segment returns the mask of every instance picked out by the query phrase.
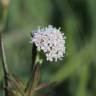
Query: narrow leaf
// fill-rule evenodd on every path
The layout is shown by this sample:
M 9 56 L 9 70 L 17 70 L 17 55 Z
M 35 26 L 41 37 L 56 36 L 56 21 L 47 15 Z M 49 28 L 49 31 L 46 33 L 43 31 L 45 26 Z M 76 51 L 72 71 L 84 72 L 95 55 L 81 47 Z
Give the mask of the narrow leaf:
M 6 76 L 8 77 L 9 83 L 12 87 L 14 87 L 17 92 L 18 92 L 23 96 L 24 96 L 24 90 L 22 86 L 17 82 L 15 78 L 10 75 Z

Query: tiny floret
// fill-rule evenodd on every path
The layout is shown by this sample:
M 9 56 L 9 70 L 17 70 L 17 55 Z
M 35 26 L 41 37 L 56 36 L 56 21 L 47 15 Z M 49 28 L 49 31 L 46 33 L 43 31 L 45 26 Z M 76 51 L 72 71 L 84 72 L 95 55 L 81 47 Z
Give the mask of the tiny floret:
M 60 29 L 61 28 L 57 29 L 51 25 L 47 26 L 49 27 L 41 28 L 39 27 L 38 29 L 33 32 L 32 33 L 31 43 L 34 43 L 36 46 L 38 51 L 43 51 L 43 52 L 45 55 L 48 61 L 53 61 L 53 60 L 57 61 L 57 59 L 62 59 L 63 55 L 64 57 L 65 51 L 65 38 L 64 33 L 61 33 Z

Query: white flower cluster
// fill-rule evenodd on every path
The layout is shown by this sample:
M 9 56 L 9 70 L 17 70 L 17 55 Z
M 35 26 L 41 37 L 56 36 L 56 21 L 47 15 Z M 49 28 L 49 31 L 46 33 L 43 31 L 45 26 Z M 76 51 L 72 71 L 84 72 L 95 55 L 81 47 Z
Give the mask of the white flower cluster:
M 58 29 L 55 28 L 51 25 L 47 26 L 49 27 L 41 28 L 39 27 L 36 31 L 31 34 L 33 34 L 31 43 L 35 43 L 37 47 L 37 48 L 40 52 L 42 50 L 45 54 L 48 61 L 53 61 L 53 60 L 57 61 L 57 59 L 61 59 L 65 53 L 65 38 L 64 33 L 61 33 L 60 28 Z

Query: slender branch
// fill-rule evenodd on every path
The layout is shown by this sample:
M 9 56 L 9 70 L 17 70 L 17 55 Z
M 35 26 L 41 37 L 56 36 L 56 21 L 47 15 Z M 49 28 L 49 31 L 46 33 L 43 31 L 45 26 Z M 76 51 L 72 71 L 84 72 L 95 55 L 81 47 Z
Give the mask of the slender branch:
M 7 66 L 5 53 L 4 48 L 2 36 L 2 34 L 0 34 L 0 47 L 1 57 L 3 68 L 4 75 L 4 79 L 5 83 L 4 81 L 5 85 L 4 83 L 5 87 L 4 85 L 5 89 L 5 93 L 4 91 L 5 96 L 8 96 L 8 88 L 7 90 L 8 86 L 8 79 L 7 78 L 8 70 Z
M 33 42 L 32 51 L 32 64 L 31 71 L 31 75 L 28 81 L 26 86 L 25 91 L 25 93 L 27 89 L 30 85 L 30 82 L 32 82 L 32 79 L 34 76 L 35 63 L 37 52 L 37 48 Z M 32 36 L 32 35 L 31 34 L 31 36 Z

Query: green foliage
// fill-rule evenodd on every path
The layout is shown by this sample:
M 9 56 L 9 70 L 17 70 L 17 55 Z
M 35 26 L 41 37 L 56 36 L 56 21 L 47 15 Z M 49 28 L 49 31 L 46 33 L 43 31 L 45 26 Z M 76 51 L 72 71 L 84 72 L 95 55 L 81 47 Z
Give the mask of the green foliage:
M 57 27 L 61 27 L 62 32 L 65 32 L 66 38 L 67 36 L 66 43 L 66 54 L 62 61 L 54 62 L 47 62 L 45 59 L 44 61 L 41 68 L 41 75 L 40 82 L 45 84 L 46 82 L 48 83 L 56 81 L 57 85 L 53 87 L 54 94 L 51 96 L 96 96 L 96 58 L 95 54 L 96 48 L 96 11 L 95 13 L 96 7 L 96 1 L 94 0 L 10 0 L 9 9 L 7 9 L 8 12 L 3 13 L 3 8 L 0 2 L 0 32 L 2 28 L 3 30 L 5 35 L 4 36 L 4 42 L 6 51 L 6 55 L 9 69 L 11 73 L 14 73 L 20 77 L 21 77 L 24 82 L 24 84 L 23 85 L 20 79 L 18 83 L 17 82 L 18 80 L 16 76 L 14 76 L 10 77 L 12 85 L 12 89 L 15 89 L 9 93 L 13 96 L 15 96 L 11 94 L 19 95 L 17 96 L 22 96 L 21 93 L 25 96 L 24 89 L 29 77 L 34 75 L 31 74 L 32 60 L 32 45 L 29 43 L 30 39 L 30 32 L 39 26 L 44 26 L 50 24 L 51 24 Z M 1 63 L 0 61 L 0 86 L 2 85 L 3 79 L 3 75 Z M 40 85 L 38 89 L 42 87 L 44 85 Z M 1 96 L 2 96 L 2 89 L 0 92 Z M 34 80 L 32 77 L 33 81 L 31 82 L 32 84 Z M 34 87 L 36 83 L 35 81 Z M 20 87 L 23 86 L 22 88 Z

